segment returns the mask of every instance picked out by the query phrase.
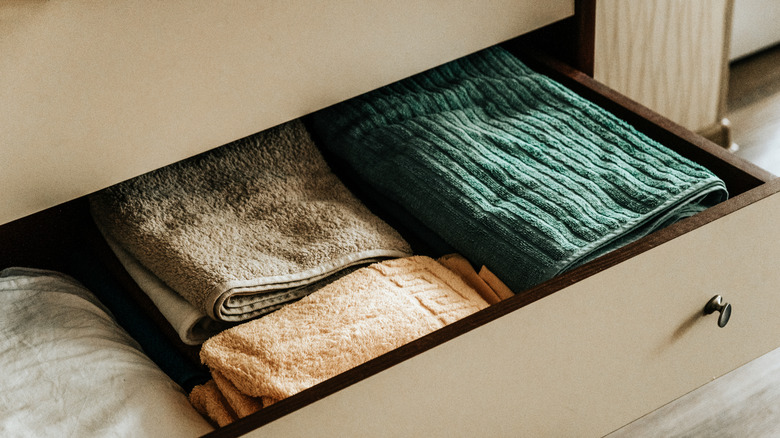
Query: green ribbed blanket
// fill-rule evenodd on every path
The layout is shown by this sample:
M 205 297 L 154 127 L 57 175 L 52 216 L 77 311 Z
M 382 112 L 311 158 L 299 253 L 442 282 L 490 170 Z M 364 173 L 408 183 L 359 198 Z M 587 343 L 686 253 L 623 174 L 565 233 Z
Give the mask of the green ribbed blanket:
M 362 180 L 404 208 L 476 264 L 484 264 L 518 292 L 728 198 L 724 183 L 708 170 L 684 158 L 642 134 L 618 118 L 543 75 L 534 72 L 502 48 L 490 48 L 312 114 L 310 122 L 323 148 L 346 161 Z

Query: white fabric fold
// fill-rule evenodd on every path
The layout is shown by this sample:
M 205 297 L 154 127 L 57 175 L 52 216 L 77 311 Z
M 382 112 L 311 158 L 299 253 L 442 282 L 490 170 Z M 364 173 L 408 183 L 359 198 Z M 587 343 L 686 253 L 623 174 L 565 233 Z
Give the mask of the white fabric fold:
M 214 429 L 191 407 L 181 388 L 142 352 L 140 346 L 116 323 L 108 310 L 87 290 L 72 278 L 50 271 L 22 268 L 10 268 L 0 272 L 0 367 L 0 437 L 52 436 L 93 437 L 126 437 L 149 436 L 182 437 L 200 436 Z
M 148 296 L 186 345 L 198 345 L 219 332 L 232 326 L 232 324 L 217 321 L 210 318 L 178 294 L 147 269 L 136 259 L 108 236 L 103 236 L 121 264 L 143 292 Z

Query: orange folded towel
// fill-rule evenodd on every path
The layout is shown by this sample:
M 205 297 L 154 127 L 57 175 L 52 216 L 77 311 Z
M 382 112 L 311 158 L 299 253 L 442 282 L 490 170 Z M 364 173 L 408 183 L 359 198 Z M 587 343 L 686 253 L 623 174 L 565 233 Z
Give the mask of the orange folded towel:
M 202 385 L 195 386 L 190 393 L 189 400 L 193 407 L 203 416 L 210 419 L 212 422 L 221 427 L 231 423 L 237 419 L 236 413 L 232 409 L 226 399 L 217 386 L 214 380 L 211 380 Z
M 476 271 L 468 260 L 460 254 L 453 253 L 444 255 L 436 260 L 440 263 L 457 274 L 480 294 L 483 299 L 491 305 L 499 302 L 501 299 L 497 294 L 483 278 L 478 275 Z
M 189 397 L 191 403 L 201 415 L 207 418 L 220 427 L 260 410 L 264 406 L 261 398 L 251 397 L 241 393 L 232 383 L 217 371 L 212 371 L 213 379 L 202 385 L 196 386 L 191 392 Z
M 514 296 L 514 292 L 501 280 L 494 274 L 487 267 L 483 265 L 480 270 L 478 275 L 496 294 L 500 300 L 503 300 Z
M 228 383 L 247 398 L 240 401 L 243 410 L 238 416 L 260 408 L 259 398 L 265 406 L 285 398 L 416 339 L 488 306 L 475 290 L 466 284 L 459 276 L 429 257 L 416 256 L 381 262 L 359 269 L 312 294 L 265 317 L 236 326 L 213 337 L 203 344 L 200 359 L 210 368 L 218 386 L 231 388 Z M 223 385 L 219 385 L 219 379 L 224 379 Z

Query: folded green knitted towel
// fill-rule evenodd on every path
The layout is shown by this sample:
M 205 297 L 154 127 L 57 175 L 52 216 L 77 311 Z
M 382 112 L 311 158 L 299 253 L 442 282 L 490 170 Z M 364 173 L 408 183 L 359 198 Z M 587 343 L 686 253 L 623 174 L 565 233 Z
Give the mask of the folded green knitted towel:
M 534 72 L 502 48 L 491 48 L 346 101 L 313 114 L 310 121 L 322 147 L 346 161 L 360 178 L 411 213 L 475 263 L 485 265 L 516 291 L 526 289 L 671 223 L 694 214 L 728 198 L 725 184 L 708 170 L 684 158 L 642 134 L 623 121 L 547 77 Z

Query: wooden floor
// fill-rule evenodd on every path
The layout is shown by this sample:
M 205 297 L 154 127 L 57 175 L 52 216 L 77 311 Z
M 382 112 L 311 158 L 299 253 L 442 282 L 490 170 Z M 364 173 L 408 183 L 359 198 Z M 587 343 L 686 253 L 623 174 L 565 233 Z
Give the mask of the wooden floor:
M 736 370 L 705 385 L 609 435 L 609 438 L 660 437 L 704 437 L 708 438 L 725 437 L 780 437 L 780 349 L 759 358 Z
M 662 437 L 780 437 L 780 348 L 728 374 L 713 381 L 669 404 L 610 434 L 608 438 Z M 740 147 L 736 154 L 762 167 L 776 175 L 780 175 L 780 46 L 731 65 L 727 116 L 732 123 L 732 140 Z

